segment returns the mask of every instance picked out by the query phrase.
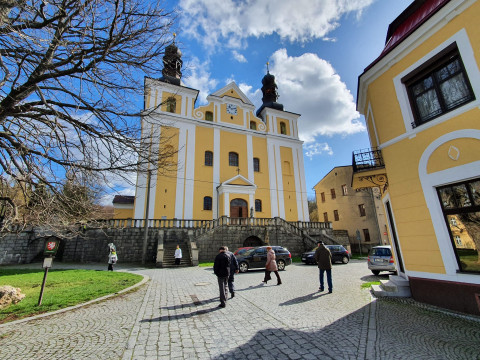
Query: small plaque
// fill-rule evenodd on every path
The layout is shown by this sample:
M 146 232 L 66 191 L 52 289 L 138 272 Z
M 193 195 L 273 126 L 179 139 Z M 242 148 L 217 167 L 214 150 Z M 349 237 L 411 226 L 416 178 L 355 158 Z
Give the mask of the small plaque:
M 52 257 L 48 257 L 44 259 L 43 268 L 48 268 L 52 267 L 53 258 Z

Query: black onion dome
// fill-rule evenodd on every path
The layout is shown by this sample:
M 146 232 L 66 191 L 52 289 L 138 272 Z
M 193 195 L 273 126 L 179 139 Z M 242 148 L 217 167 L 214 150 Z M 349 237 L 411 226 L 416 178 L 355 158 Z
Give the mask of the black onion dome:
M 277 88 L 278 88 L 275 82 L 275 76 L 269 73 L 267 69 L 267 74 L 263 77 L 262 82 L 263 85 L 261 89 L 263 94 L 262 101 L 263 102 L 260 108 L 256 113 L 257 116 L 259 116 L 262 110 L 266 107 L 275 109 L 283 111 L 283 105 L 276 102 L 278 98 Z

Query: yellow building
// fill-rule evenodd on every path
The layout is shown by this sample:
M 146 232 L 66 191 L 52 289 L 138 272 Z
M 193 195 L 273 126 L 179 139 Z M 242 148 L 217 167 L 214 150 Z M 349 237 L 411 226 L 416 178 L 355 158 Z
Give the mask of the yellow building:
M 365 188 L 358 190 L 353 189 L 351 185 L 353 171 L 353 167 L 351 166 L 339 166 L 334 168 L 317 183 L 314 187 L 319 218 L 325 222 L 331 222 L 333 230 L 346 230 L 348 233 L 350 244 L 352 251 L 366 254 L 372 246 L 384 245 L 389 243 L 383 204 L 381 200 L 380 191 L 379 187 Z
M 181 54 L 174 43 L 166 48 L 164 75 L 161 79 L 145 78 L 145 115 L 143 119 L 143 129 L 159 136 L 160 140 L 152 146 L 162 146 L 171 147 L 171 162 L 176 165 L 152 174 L 148 215 L 149 219 L 181 219 L 210 220 L 225 216 L 236 218 L 268 218 L 279 217 L 289 221 L 309 221 L 305 184 L 302 144 L 298 137 L 298 114 L 284 111 L 282 105 L 276 102 L 278 96 L 274 76 L 268 73 L 262 80 L 263 104 L 258 110 L 233 81 L 209 96 L 207 105 L 194 107 L 199 91 L 184 86 L 181 82 Z M 132 218 L 141 219 L 146 217 L 147 175 L 138 173 L 134 206 L 130 213 Z M 126 212 L 117 212 L 124 217 Z
M 480 2 L 473 0 L 416 0 L 388 28 L 386 45 L 382 53 L 359 77 L 357 108 L 365 117 L 372 147 L 372 151 L 354 154 L 353 187 L 380 186 L 399 275 L 409 280 L 412 296 L 418 300 L 465 312 L 480 314 L 480 263 L 478 253 L 480 249 L 480 116 L 480 27 L 477 22 L 480 17 Z M 452 218 L 460 221 L 474 244 L 473 249 L 466 249 L 455 242 Z

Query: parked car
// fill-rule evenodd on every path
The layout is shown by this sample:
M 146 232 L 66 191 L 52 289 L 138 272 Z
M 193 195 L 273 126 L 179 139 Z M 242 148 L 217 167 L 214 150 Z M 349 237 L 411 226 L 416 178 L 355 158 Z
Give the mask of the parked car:
M 378 275 L 382 271 L 396 271 L 394 260 L 391 249 L 391 246 L 377 246 L 373 247 L 370 251 L 367 259 L 368 265 L 368 269 L 370 269 L 374 275 Z
M 241 247 L 237 249 L 234 253 L 234 255 L 243 255 L 247 250 L 252 249 L 254 248 L 252 247 Z
M 341 262 L 344 264 L 348 263 L 351 257 L 350 253 L 341 245 L 325 245 L 330 251 L 332 255 L 332 263 Z M 317 248 L 316 248 L 311 251 L 303 253 L 301 258 L 303 263 L 310 264 L 317 264 L 316 259 L 315 261 L 314 255 Z
M 260 246 L 248 250 L 244 253 L 240 255 L 236 255 L 237 260 L 239 264 L 239 272 L 245 273 L 248 269 L 255 268 L 263 268 L 265 267 L 267 255 L 266 246 Z M 280 246 L 272 246 L 272 248 L 275 252 L 277 265 L 279 270 L 285 270 L 285 266 L 292 264 L 291 253 L 287 249 Z

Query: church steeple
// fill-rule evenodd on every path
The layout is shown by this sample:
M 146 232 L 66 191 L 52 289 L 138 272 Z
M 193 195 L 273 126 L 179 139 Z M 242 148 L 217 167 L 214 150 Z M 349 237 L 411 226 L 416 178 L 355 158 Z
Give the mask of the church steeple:
M 267 61 L 267 74 L 263 77 L 262 81 L 262 85 L 263 85 L 261 89 L 263 94 L 262 101 L 262 105 L 256 113 L 258 117 L 262 111 L 266 107 L 271 108 L 283 111 L 283 105 L 276 102 L 279 96 L 277 92 L 277 86 L 275 82 L 275 76 L 269 73 L 269 69 L 268 67 L 269 63 Z
M 172 44 L 168 45 L 165 49 L 165 54 L 163 60 L 164 67 L 162 71 L 162 78 L 160 78 L 161 81 L 169 83 L 176 85 L 181 85 L 181 80 L 182 74 L 181 69 L 183 62 L 181 58 L 182 54 L 181 52 L 175 44 L 175 40 L 176 34 L 173 34 L 174 38 Z

